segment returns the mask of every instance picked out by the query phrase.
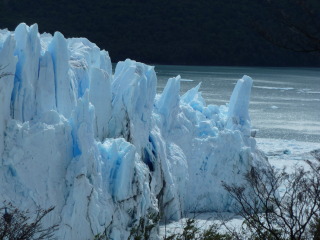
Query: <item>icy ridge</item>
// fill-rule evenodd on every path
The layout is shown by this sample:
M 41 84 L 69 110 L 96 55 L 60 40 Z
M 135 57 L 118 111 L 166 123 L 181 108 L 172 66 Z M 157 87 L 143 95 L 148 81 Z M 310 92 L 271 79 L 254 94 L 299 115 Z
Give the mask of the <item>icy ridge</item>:
M 127 239 L 131 227 L 142 218 L 152 214 L 168 220 L 179 219 L 188 211 L 230 211 L 231 199 L 221 186 L 221 181 L 232 183 L 241 181 L 242 175 L 254 165 L 268 165 L 263 156 L 256 148 L 255 141 L 250 135 L 250 120 L 248 111 L 252 79 L 246 76 L 239 80 L 232 94 L 229 105 L 221 106 L 207 105 L 199 92 L 200 84 L 180 97 L 180 76 L 169 79 L 162 94 L 156 95 L 157 77 L 153 67 L 127 59 L 118 63 L 113 75 L 109 54 L 84 38 L 65 39 L 61 33 L 39 35 L 37 25 L 20 24 L 14 32 L 0 30 L 0 83 L 0 154 L 1 158 L 0 173 L 1 184 L 0 201 L 6 200 L 23 209 L 32 208 L 36 205 L 43 207 L 55 206 L 55 210 L 46 220 L 46 224 L 61 223 L 56 236 L 60 239 L 92 239 L 97 233 L 105 233 L 112 239 Z M 152 234 L 156 240 L 157 234 L 156 228 Z

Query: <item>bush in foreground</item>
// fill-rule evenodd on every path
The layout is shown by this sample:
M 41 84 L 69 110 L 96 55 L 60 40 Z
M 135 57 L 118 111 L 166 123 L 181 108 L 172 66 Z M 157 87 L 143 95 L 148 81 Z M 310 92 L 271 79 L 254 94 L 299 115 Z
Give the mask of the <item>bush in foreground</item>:
M 4 203 L 4 207 L 1 207 L 0 210 L 3 213 L 0 220 L 0 240 L 29 240 L 52 239 L 54 235 L 54 232 L 58 230 L 58 225 L 54 225 L 47 227 L 42 227 L 42 222 L 45 216 L 49 214 L 55 208 L 41 209 L 39 206 L 32 214 L 28 211 L 24 211 L 20 210 L 9 203 Z
M 287 173 L 286 169 L 278 170 L 272 168 L 260 170 L 253 167 L 250 172 L 245 175 L 246 184 L 240 186 L 236 185 L 229 185 L 223 184 L 225 188 L 236 202 L 234 206 L 237 214 L 241 215 L 244 219 L 241 232 L 233 230 L 233 235 L 235 239 L 258 239 L 279 240 L 288 239 L 293 240 L 300 239 L 319 239 L 320 235 L 320 223 L 319 219 L 320 213 L 320 158 L 316 158 L 318 162 L 306 161 L 309 171 L 301 167 L 296 167 L 292 173 Z

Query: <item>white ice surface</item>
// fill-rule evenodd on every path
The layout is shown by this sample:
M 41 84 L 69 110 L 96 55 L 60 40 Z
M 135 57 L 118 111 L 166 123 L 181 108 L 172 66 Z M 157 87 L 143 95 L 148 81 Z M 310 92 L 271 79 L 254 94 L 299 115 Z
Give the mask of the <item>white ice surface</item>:
M 57 239 L 92 239 L 95 234 L 104 232 L 113 239 L 127 239 L 131 226 L 135 225 L 141 218 L 151 214 L 160 214 L 162 220 L 180 219 L 190 211 L 229 211 L 232 200 L 221 186 L 221 181 L 231 184 L 241 182 L 242 175 L 253 166 L 262 167 L 268 166 L 263 154 L 257 149 L 255 139 L 250 136 L 251 126 L 248 111 L 252 81 L 248 75 L 239 80 L 231 96 L 229 104 L 221 106 L 207 105 L 201 95 L 199 84 L 180 97 L 180 76 L 169 79 L 162 94 L 156 95 L 157 77 L 153 67 L 127 59 L 117 64 L 114 75 L 109 54 L 83 37 L 67 39 L 60 33 L 39 35 L 37 25 L 20 24 L 14 32 L 0 30 L 0 64 L 2 73 L 10 73 L 0 80 L 0 183 L 0 202 L 7 200 L 22 209 L 31 209 L 38 204 L 42 207 L 56 206 L 54 212 L 45 220 L 45 224 L 60 223 Z M 158 237 L 156 230 L 152 236 Z

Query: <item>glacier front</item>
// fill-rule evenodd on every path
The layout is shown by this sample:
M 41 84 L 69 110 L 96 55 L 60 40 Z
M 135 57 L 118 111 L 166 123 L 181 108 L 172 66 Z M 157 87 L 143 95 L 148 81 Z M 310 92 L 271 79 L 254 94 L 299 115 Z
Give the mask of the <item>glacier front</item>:
M 251 127 L 248 111 L 252 79 L 246 75 L 238 81 L 228 104 L 223 106 L 206 105 L 197 86 L 180 96 L 180 76 L 170 78 L 161 94 L 156 94 L 157 78 L 154 67 L 127 59 L 117 64 L 113 74 L 109 54 L 84 38 L 65 38 L 61 33 L 49 34 L 39 34 L 37 25 L 28 26 L 22 23 L 14 31 L 0 30 L 0 136 L 0 182 L 0 203 L 7 201 L 22 209 L 33 209 L 36 205 L 45 208 L 55 206 L 54 210 L 44 221 L 48 226 L 59 222 L 58 239 L 93 239 L 96 234 L 104 233 L 111 239 L 128 239 L 130 228 L 138 223 L 140 219 L 153 215 L 162 220 L 178 220 L 188 212 L 221 211 L 231 211 L 232 200 L 221 184 L 222 180 L 228 184 L 241 182 L 244 174 L 254 166 L 268 166 L 263 154 L 257 149 L 255 139 L 250 136 Z M 151 234 L 157 240 L 157 227 Z

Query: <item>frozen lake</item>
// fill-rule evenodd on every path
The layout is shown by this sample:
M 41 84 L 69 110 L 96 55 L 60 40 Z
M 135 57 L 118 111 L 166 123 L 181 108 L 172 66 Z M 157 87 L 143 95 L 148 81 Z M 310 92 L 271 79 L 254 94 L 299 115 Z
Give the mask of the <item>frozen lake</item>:
M 320 143 L 320 68 L 270 68 L 248 67 L 215 67 L 193 66 L 171 66 L 157 65 L 155 68 L 158 78 L 158 92 L 161 93 L 169 77 L 180 75 L 182 79 L 181 88 L 182 93 L 202 82 L 200 89 L 204 98 L 208 104 L 222 105 L 228 102 L 236 81 L 246 74 L 254 79 L 250 105 L 250 114 L 252 127 L 258 129 L 257 138 L 267 138 L 291 140 L 295 140 L 307 142 L 316 142 Z

